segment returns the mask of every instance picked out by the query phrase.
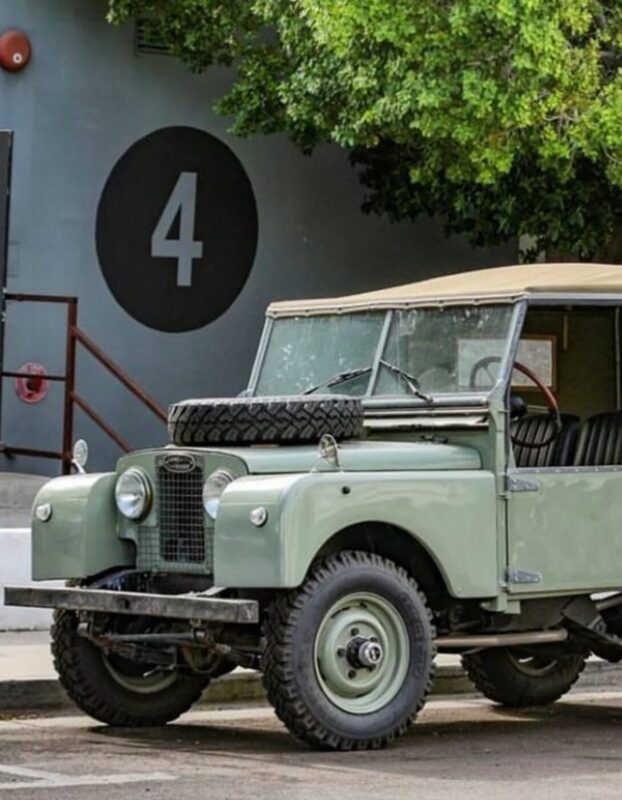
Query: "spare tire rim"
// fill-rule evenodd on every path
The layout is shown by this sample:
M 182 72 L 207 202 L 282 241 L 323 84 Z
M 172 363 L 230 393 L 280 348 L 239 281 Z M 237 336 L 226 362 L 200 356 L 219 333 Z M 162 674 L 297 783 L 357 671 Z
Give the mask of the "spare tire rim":
M 370 714 L 388 705 L 398 694 L 409 672 L 410 658 L 410 642 L 405 622 L 393 604 L 379 595 L 367 592 L 356 592 L 343 597 L 331 606 L 319 626 L 314 645 L 314 665 L 316 678 L 325 696 L 340 710 L 353 714 Z

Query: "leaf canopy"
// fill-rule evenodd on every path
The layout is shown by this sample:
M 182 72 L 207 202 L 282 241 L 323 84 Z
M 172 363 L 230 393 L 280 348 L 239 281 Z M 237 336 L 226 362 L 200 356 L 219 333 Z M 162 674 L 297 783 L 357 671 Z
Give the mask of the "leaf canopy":
M 535 237 L 535 249 L 582 258 L 622 258 L 622 124 L 622 3 L 588 0 L 226 0 L 109 0 L 109 17 L 116 22 L 139 17 L 195 71 L 217 64 L 234 64 L 237 78 L 229 94 L 218 102 L 219 112 L 233 116 L 233 130 L 240 135 L 283 132 L 307 153 L 320 143 L 334 142 L 349 150 L 367 192 L 365 207 L 399 220 L 429 213 L 443 220 L 448 231 L 466 233 L 475 244 L 496 244 L 526 234 Z

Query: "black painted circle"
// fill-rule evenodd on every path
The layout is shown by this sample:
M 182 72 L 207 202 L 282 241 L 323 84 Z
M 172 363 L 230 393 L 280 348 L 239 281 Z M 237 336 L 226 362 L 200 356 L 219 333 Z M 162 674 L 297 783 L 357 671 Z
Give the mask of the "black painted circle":
M 104 187 L 97 211 L 96 232 L 97 253 L 104 277 L 114 297 L 129 314 L 149 327 L 168 332 L 180 332 L 200 328 L 222 315 L 238 297 L 252 268 L 257 246 L 258 231 L 257 208 L 251 184 L 239 160 L 223 142 L 201 130 L 185 127 L 170 127 L 153 132 L 132 145 L 115 165 Z M 178 258 L 153 255 L 152 237 L 168 205 L 174 209 L 178 196 L 189 198 L 188 187 L 195 184 L 195 204 L 185 203 L 186 212 L 194 213 L 193 252 L 198 252 L 197 242 L 202 243 L 202 254 L 192 259 L 191 273 L 180 271 Z M 176 241 L 181 233 L 181 210 L 174 217 L 166 238 Z M 184 285 L 183 275 L 191 277 L 191 285 Z M 181 184 L 186 190 L 175 195 Z M 154 251 L 161 252 L 159 244 Z

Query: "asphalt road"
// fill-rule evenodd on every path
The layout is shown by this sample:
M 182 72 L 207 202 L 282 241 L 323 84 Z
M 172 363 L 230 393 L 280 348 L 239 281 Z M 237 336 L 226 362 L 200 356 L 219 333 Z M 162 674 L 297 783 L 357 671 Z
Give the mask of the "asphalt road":
M 312 752 L 292 739 L 267 707 L 193 712 L 168 727 L 139 732 L 101 727 L 84 717 L 0 720 L 0 797 L 9 800 L 104 800 L 135 798 L 190 800 L 264 800 L 348 800 L 361 797 L 366 800 L 431 799 L 550 800 L 619 799 L 622 793 L 622 692 L 574 693 L 550 709 L 508 713 L 479 700 L 431 700 L 412 732 L 392 748 L 380 752 L 343 754 Z

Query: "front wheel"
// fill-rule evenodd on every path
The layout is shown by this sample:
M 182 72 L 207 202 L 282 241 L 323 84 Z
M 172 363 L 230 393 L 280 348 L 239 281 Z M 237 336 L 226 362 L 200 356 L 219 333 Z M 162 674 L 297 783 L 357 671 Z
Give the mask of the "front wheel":
M 346 551 L 317 563 L 300 589 L 278 597 L 268 609 L 264 627 L 266 646 L 264 661 L 264 681 L 269 699 L 279 717 L 293 734 L 318 748 L 340 750 L 379 748 L 405 733 L 426 700 L 432 682 L 435 632 L 425 599 L 414 580 L 392 562 L 367 552 Z
M 155 726 L 162 725 L 174 719 L 187 710 L 199 697 L 209 681 L 206 677 L 197 675 L 184 675 L 175 670 L 166 670 L 153 666 L 131 662 L 121 657 L 109 654 L 78 634 L 77 629 L 78 619 L 74 611 L 60 610 L 55 612 L 51 634 L 54 663 L 61 685 L 79 708 L 96 719 L 110 725 L 126 727 Z
M 558 658 L 534 655 L 533 651 L 525 651 L 518 648 L 494 648 L 461 657 L 463 666 L 471 680 L 479 691 L 491 700 L 504 706 L 516 708 L 551 704 L 567 692 L 577 680 L 585 665 L 585 656 L 581 654 L 571 654 Z

